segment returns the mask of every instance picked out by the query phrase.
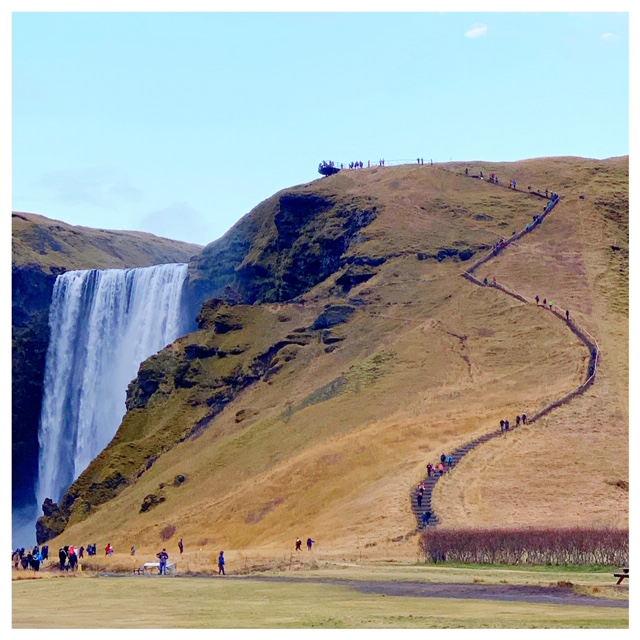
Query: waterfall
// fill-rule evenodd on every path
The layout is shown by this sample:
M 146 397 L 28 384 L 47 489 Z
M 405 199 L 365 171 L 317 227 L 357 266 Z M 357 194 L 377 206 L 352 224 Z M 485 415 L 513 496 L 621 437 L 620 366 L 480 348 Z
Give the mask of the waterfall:
M 58 276 L 55 282 L 49 316 L 50 340 L 46 357 L 43 403 L 39 429 L 39 471 L 37 494 L 39 506 L 47 496 L 57 502 L 72 483 L 113 437 L 125 413 L 126 387 L 136 375 L 141 362 L 186 332 L 181 310 L 182 287 L 187 273 L 187 264 L 165 264 L 147 268 L 71 271 Z

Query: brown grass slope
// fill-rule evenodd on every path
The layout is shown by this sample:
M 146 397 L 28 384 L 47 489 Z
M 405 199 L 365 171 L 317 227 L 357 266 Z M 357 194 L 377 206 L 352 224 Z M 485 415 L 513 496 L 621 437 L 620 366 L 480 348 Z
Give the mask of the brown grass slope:
M 162 238 L 146 232 L 104 230 L 72 225 L 32 213 L 12 212 L 12 265 L 17 266 L 34 264 L 49 272 L 52 267 L 61 267 L 66 270 L 85 269 L 130 268 L 185 261 L 202 249 L 200 245 Z
M 153 449 L 181 438 L 112 499 L 83 513 L 78 510 L 60 540 L 111 542 L 118 548 L 154 549 L 161 541 L 160 532 L 169 525 L 190 545 L 208 549 L 288 549 L 294 537 L 309 535 L 336 550 L 383 543 L 413 530 L 416 524 L 407 497 L 409 488 L 421 477 L 426 462 L 524 411 L 530 414 L 578 385 L 585 378 L 588 352 L 562 322 L 533 304 L 525 305 L 492 289 L 478 288 L 459 276 L 464 267 L 457 254 L 439 252 L 462 246 L 476 251 L 521 227 L 544 205 L 539 199 L 464 177 L 464 165 L 403 167 L 344 172 L 300 188 L 373 197 L 382 211 L 348 252 L 389 257 L 370 279 L 344 295 L 336 284 L 340 270 L 295 302 L 230 307 L 240 327 L 220 334 L 211 325 L 179 340 L 164 353 L 171 374 L 154 378 L 155 391 L 127 414 L 120 431 L 84 480 L 85 488 L 128 465 L 135 470 Z M 628 318 L 628 159 L 551 158 L 496 165 L 470 163 L 470 171 L 496 171 L 502 180 L 559 192 L 564 198 L 542 226 L 488 265 L 485 272 L 531 299 L 537 294 L 565 309 L 598 340 L 602 355 L 597 381 L 585 394 L 535 424 L 475 450 L 435 488 L 434 505 L 444 526 L 565 525 L 628 524 Z M 247 375 L 256 357 L 297 330 L 307 338 L 275 354 L 270 371 L 236 394 L 202 430 L 189 432 L 237 377 Z M 356 311 L 328 334 L 308 329 L 327 304 L 350 302 Z M 196 342 L 203 350 L 184 367 L 185 349 Z M 139 512 L 149 493 L 165 498 L 154 508 Z M 414 554 L 412 538 L 395 550 Z M 225 350 L 225 357 L 202 354 Z

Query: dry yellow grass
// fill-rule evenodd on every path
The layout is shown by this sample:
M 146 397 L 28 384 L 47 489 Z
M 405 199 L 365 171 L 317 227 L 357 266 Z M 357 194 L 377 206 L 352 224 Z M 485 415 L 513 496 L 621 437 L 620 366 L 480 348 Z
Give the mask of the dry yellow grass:
M 266 552 L 277 556 L 289 553 L 296 536 L 316 538 L 323 550 L 353 558 L 362 550 L 394 558 L 416 558 L 416 537 L 393 544 L 391 539 L 411 532 L 416 527 L 407 494 L 423 473 L 425 463 L 526 410 L 528 415 L 577 386 L 585 378 L 588 353 L 566 326 L 548 313 L 462 279 L 460 263 L 416 260 L 415 254 L 457 242 L 461 228 L 492 243 L 502 214 L 508 229 L 521 228 L 541 201 L 437 169 L 404 167 L 387 171 L 355 172 L 326 179 L 320 188 L 332 189 L 338 181 L 351 181 L 348 188 L 378 196 L 386 205 L 385 211 L 366 231 L 377 251 L 403 247 L 380 268 L 376 276 L 350 293 L 367 301 L 350 319 L 341 348 L 327 355 L 320 343 L 307 346 L 268 383 L 262 382 L 246 390 L 195 440 L 186 441 L 167 453 L 133 485 L 62 535 L 59 542 L 110 542 L 122 550 L 135 543 L 142 554 L 153 554 L 162 544 L 159 533 L 168 523 L 177 526 L 168 544 L 175 550 L 178 538 L 212 558 L 220 548 L 234 554 Z M 596 337 L 603 353 L 596 383 L 586 394 L 537 423 L 478 448 L 437 486 L 434 507 L 445 526 L 628 525 L 628 493 L 611 481 L 628 480 L 628 339 L 625 280 L 612 273 L 610 245 L 619 243 L 620 226 L 606 221 L 594 200 L 608 198 L 607 187 L 624 181 L 626 159 L 601 162 L 572 159 L 544 159 L 484 169 L 556 190 L 566 197 L 540 228 L 503 253 L 478 275 L 494 275 L 531 300 L 537 293 L 565 309 Z M 342 394 L 288 414 L 286 410 L 342 374 L 349 380 Z M 166 501 L 148 513 L 137 513 L 143 497 L 181 472 L 188 481 L 168 493 Z M 306 313 L 318 312 L 332 299 L 330 280 L 306 295 Z M 490 211 L 495 223 L 490 231 L 474 219 L 476 211 Z M 614 176 L 602 186 L 594 166 L 604 166 Z M 236 424 L 235 414 L 245 408 L 250 417 Z

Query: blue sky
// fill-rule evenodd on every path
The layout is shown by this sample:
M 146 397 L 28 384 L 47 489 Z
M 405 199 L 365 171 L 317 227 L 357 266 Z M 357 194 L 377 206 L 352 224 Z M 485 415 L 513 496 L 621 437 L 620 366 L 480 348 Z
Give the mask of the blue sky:
M 341 162 L 416 159 L 509 161 L 534 157 L 568 155 L 602 158 L 629 154 L 629 22 L 627 13 L 398 12 L 394 13 L 20 13 L 19 2 L 12 17 L 12 210 L 34 212 L 69 223 L 101 228 L 142 230 L 203 245 L 216 239 L 251 208 L 280 189 L 319 178 L 317 165 L 323 159 Z

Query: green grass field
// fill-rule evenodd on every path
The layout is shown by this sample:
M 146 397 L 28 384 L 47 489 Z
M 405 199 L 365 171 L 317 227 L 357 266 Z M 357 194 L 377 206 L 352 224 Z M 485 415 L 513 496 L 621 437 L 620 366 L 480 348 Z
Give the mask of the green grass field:
M 256 628 L 403 628 L 627 628 L 629 623 L 628 609 L 463 599 L 388 596 L 360 593 L 346 586 L 312 583 L 314 577 L 339 577 L 347 579 L 437 581 L 502 583 L 517 584 L 552 584 L 566 572 L 537 572 L 475 568 L 429 568 L 414 566 L 388 567 L 345 567 L 332 571 L 295 572 L 296 577 L 309 577 L 309 583 L 277 583 L 237 577 L 98 577 L 93 575 L 54 577 L 13 581 L 12 621 L 14 628 L 217 628 L 225 629 Z M 585 588 L 613 583 L 608 573 L 572 572 L 571 579 L 575 585 Z M 60 603 L 95 603 L 92 607 L 67 607 Z

